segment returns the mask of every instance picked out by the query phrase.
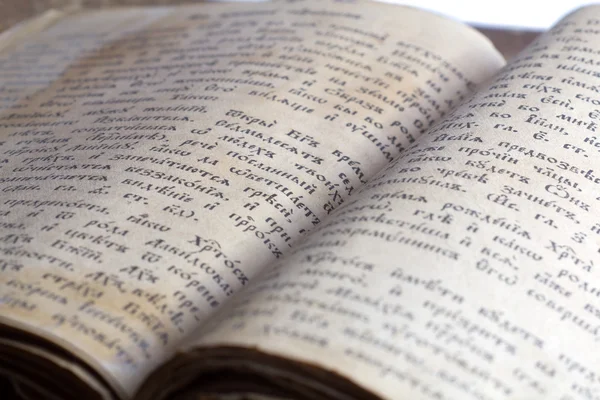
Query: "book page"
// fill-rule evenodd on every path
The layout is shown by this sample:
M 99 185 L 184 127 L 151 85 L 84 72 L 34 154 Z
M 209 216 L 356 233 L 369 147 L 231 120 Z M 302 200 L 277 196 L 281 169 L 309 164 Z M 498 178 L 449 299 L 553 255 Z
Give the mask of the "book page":
M 0 229 L 0 320 L 5 326 L 33 332 L 73 352 L 82 363 L 92 365 L 121 397 L 129 396 L 151 370 L 172 354 L 177 344 L 252 280 L 260 268 L 283 257 L 297 241 L 313 229 L 463 97 L 504 63 L 484 37 L 457 23 L 413 9 L 386 5 L 310 3 L 291 3 L 239 5 L 214 4 L 183 8 L 122 9 L 73 15 L 0 55 L 0 124 Z
M 600 364 L 596 350 L 600 336 L 600 162 L 600 7 L 589 7 L 568 16 L 500 72 L 494 81 L 438 123 L 330 218 L 284 262 L 276 264 L 235 300 L 182 353 L 195 348 L 208 367 L 219 359 L 207 358 L 218 348 L 243 347 L 321 367 L 332 381 L 337 373 L 384 399 L 518 399 L 587 400 L 597 398 Z M 176 375 L 189 378 L 193 360 L 182 361 Z M 257 361 L 251 367 L 255 373 L 274 373 Z M 339 398 L 353 398 L 356 389 L 339 393 Z

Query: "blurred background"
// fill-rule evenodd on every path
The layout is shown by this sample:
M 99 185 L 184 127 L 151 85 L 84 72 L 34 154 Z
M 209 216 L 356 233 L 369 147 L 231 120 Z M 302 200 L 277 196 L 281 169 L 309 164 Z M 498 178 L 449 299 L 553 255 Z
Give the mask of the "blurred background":
M 496 1 L 476 0 L 380 0 L 389 3 L 405 4 L 428 10 L 451 17 L 469 24 L 477 28 L 490 38 L 507 59 L 512 58 L 541 32 L 546 30 L 567 13 L 579 7 L 593 3 L 592 1 L 570 0 L 553 0 L 549 1 L 531 0 L 500 0 Z M 50 8 L 81 7 L 96 8 L 114 5 L 147 5 L 197 3 L 201 1 L 187 0 L 0 0 L 0 32 L 26 19 L 39 14 Z
M 436 0 L 409 0 L 405 1 L 393 0 L 380 0 L 389 3 L 406 4 L 440 13 L 465 22 L 482 26 L 500 28 L 537 30 L 542 31 L 549 29 L 556 22 L 564 16 L 577 8 L 587 5 L 597 3 L 593 1 L 569 0 L 554 0 L 550 1 L 530 0 L 502 0 L 498 1 L 474 0 L 456 0 L 452 1 Z

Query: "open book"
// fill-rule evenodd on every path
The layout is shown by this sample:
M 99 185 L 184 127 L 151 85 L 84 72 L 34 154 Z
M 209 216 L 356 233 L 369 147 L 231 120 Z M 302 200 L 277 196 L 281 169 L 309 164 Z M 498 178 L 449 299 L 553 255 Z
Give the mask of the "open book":
M 2 34 L 0 49 L 0 375 L 5 376 L 4 393 L 28 399 L 200 399 L 204 398 L 363 399 L 596 399 L 600 385 L 600 276 L 600 8 L 586 7 L 567 16 L 508 65 L 485 38 L 469 27 L 420 10 L 383 4 L 296 1 L 253 4 L 206 4 L 184 7 L 130 8 L 66 14 L 54 11 Z

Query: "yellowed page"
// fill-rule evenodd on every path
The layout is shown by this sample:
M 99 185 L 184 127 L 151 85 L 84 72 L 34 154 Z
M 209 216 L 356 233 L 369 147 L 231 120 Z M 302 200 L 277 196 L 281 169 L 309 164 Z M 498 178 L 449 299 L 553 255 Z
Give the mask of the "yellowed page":
M 350 379 L 383 399 L 492 399 L 571 400 L 596 398 L 600 366 L 597 348 L 600 335 L 600 276 L 600 163 L 600 68 L 600 7 L 588 7 L 570 15 L 504 69 L 494 81 L 433 128 L 386 170 L 371 180 L 350 203 L 344 205 L 286 260 L 256 280 L 246 293 L 233 301 L 182 353 L 198 347 L 198 356 L 208 356 L 216 346 L 240 346 L 314 365 Z M 250 368 L 259 374 L 272 373 L 258 361 Z M 226 364 L 225 358 L 209 358 L 204 361 L 208 366 Z M 191 372 L 194 360 L 181 362 Z M 343 394 L 354 399 L 352 390 Z M 177 374 L 185 377 L 184 367 Z
M 207 5 L 184 8 L 127 9 L 75 14 L 0 57 L 0 142 L 1 227 L 0 321 L 6 326 L 34 333 L 65 348 L 98 371 L 119 397 L 129 397 L 150 371 L 173 354 L 174 348 L 253 278 L 261 268 L 288 253 L 294 243 L 308 233 L 460 99 L 502 65 L 503 61 L 484 37 L 457 23 L 413 9 L 364 3 L 331 5 L 322 2 L 293 4 Z

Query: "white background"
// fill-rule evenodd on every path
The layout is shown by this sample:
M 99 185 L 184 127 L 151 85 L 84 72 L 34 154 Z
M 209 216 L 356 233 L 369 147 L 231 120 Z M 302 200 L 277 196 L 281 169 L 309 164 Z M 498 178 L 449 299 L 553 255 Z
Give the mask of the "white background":
M 524 28 L 539 30 L 546 30 L 566 14 L 586 4 L 593 4 L 593 1 L 570 0 L 536 0 L 456 0 L 452 1 L 434 0 L 380 0 L 385 2 L 409 5 L 443 14 L 465 22 L 501 27 Z

